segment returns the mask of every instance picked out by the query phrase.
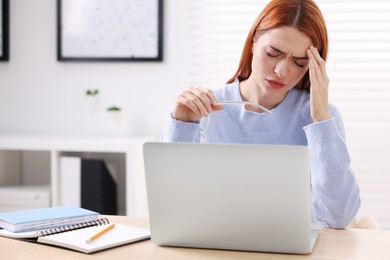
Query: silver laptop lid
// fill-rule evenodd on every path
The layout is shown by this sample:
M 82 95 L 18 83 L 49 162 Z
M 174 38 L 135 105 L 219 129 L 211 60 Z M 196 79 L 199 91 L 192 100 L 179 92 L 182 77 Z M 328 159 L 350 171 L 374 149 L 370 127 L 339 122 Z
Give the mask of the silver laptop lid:
M 311 234 L 311 223 L 310 174 L 308 149 L 304 146 L 232 144 L 160 143 L 145 143 L 144 148 L 144 157 L 151 235 L 152 241 L 160 245 L 256 251 L 292 253 L 308 253 L 312 251 Z

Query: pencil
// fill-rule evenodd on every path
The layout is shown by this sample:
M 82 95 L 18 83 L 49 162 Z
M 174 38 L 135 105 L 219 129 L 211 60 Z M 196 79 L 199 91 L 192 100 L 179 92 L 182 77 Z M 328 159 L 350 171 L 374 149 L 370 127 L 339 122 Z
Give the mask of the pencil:
M 115 227 L 115 224 L 111 224 L 105 228 L 85 241 L 86 243 L 90 243 L 103 235 Z

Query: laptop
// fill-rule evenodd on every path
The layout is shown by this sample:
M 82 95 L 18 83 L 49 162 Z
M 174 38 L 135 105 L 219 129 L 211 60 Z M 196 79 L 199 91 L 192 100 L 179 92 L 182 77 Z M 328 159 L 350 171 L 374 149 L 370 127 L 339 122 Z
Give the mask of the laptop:
M 161 246 L 169 246 L 282 253 L 305 254 L 311 253 L 319 232 L 311 229 L 310 167 L 308 147 L 303 146 L 238 144 L 212 144 L 148 142 L 143 146 L 151 238 L 154 243 Z

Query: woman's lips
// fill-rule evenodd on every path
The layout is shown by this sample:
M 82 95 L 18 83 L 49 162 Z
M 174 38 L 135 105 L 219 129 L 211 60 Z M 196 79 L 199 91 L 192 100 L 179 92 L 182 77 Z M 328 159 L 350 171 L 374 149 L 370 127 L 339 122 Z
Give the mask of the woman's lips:
M 285 84 L 279 81 L 266 79 L 267 83 L 272 87 L 278 89 L 280 89 L 284 87 L 285 85 Z

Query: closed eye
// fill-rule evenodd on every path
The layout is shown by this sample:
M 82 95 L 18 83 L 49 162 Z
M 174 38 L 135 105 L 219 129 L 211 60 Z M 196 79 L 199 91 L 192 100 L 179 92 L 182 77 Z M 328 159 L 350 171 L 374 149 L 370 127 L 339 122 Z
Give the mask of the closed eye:
M 303 68 L 307 65 L 307 59 L 294 59 L 294 62 L 298 67 Z
M 272 57 L 277 57 L 281 54 L 279 53 L 278 53 L 266 51 L 267 56 Z
M 267 55 L 267 56 L 275 58 L 281 55 L 284 55 L 285 53 L 278 49 L 272 46 L 267 46 L 265 49 L 265 51 Z

